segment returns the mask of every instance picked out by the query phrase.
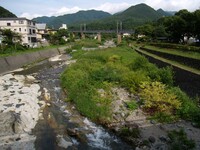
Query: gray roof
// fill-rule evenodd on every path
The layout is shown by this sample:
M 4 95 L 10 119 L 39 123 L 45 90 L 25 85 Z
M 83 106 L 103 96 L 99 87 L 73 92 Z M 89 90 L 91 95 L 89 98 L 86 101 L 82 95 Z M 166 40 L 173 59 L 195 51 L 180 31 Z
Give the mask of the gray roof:
M 44 23 L 36 23 L 36 28 L 39 30 L 45 30 L 46 28 L 46 24 Z
M 36 21 L 33 21 L 23 17 L 24 18 L 0 18 L 0 20 L 26 20 L 34 22 Z

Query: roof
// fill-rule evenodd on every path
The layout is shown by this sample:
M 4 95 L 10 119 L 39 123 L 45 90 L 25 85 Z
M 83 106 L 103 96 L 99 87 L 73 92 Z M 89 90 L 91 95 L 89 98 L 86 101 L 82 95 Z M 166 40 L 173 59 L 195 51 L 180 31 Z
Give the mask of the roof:
M 0 22 L 2 20 L 26 20 L 30 21 L 35 22 L 35 21 L 30 20 L 24 17 L 22 18 L 0 18 Z
M 46 28 L 46 24 L 44 23 L 36 23 L 36 28 L 39 30 L 45 30 Z

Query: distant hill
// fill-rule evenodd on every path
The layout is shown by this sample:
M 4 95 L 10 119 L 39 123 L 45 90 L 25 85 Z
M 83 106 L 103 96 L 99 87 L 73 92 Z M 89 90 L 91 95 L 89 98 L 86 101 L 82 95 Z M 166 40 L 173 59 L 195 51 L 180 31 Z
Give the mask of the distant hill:
M 5 18 L 12 17 L 17 18 L 17 16 L 11 12 L 4 8 L 0 6 L 0 18 Z
M 116 30 L 117 26 L 117 22 L 119 22 L 122 24 L 122 28 L 125 29 L 134 29 L 134 28 L 147 22 L 155 21 L 160 18 L 164 16 L 168 16 L 173 15 L 168 12 L 164 11 L 161 9 L 157 10 L 157 11 L 151 7 L 147 5 L 142 3 L 134 6 L 132 6 L 125 10 L 112 15 L 106 12 L 93 10 L 84 11 L 80 11 L 76 13 L 72 14 L 69 14 L 61 16 L 55 17 L 40 17 L 33 19 L 34 21 L 42 23 L 47 23 L 48 26 L 56 28 L 60 27 L 62 23 L 63 23 L 67 24 L 70 29 L 79 30 L 80 28 L 80 24 L 85 23 L 87 24 L 87 29 L 96 30 Z
M 162 9 L 158 9 L 157 12 L 163 16 L 171 16 L 174 15 L 170 13 L 166 11 L 165 11 Z
M 120 13 L 115 14 L 109 17 L 99 21 L 94 22 L 88 25 L 88 27 L 95 28 L 95 27 L 101 29 L 116 29 L 116 25 L 117 21 L 120 22 L 122 22 L 122 27 L 125 29 L 132 29 L 137 26 L 144 24 L 144 23 L 156 20 L 162 17 L 163 15 L 158 12 L 149 6 L 145 4 L 141 3 L 143 4 L 140 4 L 133 6 L 130 7 L 124 11 Z
M 106 12 L 94 10 L 89 10 L 87 11 L 80 11 L 76 13 L 72 14 L 67 14 L 62 16 L 54 17 L 56 16 L 50 17 L 42 17 L 34 18 L 33 20 L 40 23 L 48 23 L 46 24 L 50 27 L 59 28 L 63 23 L 69 25 L 74 25 L 82 23 L 90 22 L 96 20 L 105 18 L 110 16 L 112 15 Z

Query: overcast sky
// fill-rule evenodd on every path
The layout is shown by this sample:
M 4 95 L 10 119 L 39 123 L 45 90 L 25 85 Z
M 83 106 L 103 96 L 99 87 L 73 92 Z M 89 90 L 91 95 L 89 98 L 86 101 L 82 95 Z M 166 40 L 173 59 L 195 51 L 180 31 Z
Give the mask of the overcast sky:
M 1 6 L 7 9 L 15 14 L 19 17 L 26 17 L 30 19 L 40 16 L 56 16 L 66 14 L 74 13 L 80 10 L 87 10 L 91 9 L 102 10 L 111 13 L 111 14 L 124 10 L 129 7 L 136 4 L 145 3 L 150 6 L 157 10 L 157 9 L 161 8 L 165 10 L 172 11 L 177 11 L 181 9 L 188 9 L 189 11 L 193 11 L 200 8 L 200 0 L 45 0 L 0 0 L 0 6 Z

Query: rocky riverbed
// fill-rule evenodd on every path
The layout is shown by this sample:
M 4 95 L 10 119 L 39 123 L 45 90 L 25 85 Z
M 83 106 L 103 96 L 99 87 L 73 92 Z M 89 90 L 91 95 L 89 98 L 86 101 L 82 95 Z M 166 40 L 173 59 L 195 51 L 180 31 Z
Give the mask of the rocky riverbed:
M 183 129 L 187 135 L 188 139 L 194 140 L 196 144 L 196 149 L 200 149 L 200 129 L 194 127 L 190 122 L 182 121 L 170 124 L 161 124 L 147 119 L 147 115 L 139 108 L 133 111 L 128 109 L 126 103 L 134 99 L 139 100 L 138 96 L 130 94 L 123 88 L 116 87 L 112 89 L 113 99 L 112 106 L 113 110 L 113 121 L 109 124 L 106 125 L 106 129 L 92 122 L 80 114 L 73 105 L 68 102 L 64 102 L 67 95 L 61 90 L 59 77 L 62 71 L 69 65 L 76 62 L 75 60 L 71 60 L 69 56 L 65 55 L 60 55 L 41 62 L 37 63 L 25 70 L 22 69 L 6 74 L 0 76 L 0 149 L 21 149 L 25 150 L 40 149 L 38 150 L 46 149 L 50 150 L 57 149 L 135 149 L 132 143 L 130 147 L 126 142 L 124 142 L 117 136 L 121 129 L 127 127 L 131 133 L 135 129 L 140 130 L 140 135 L 134 139 L 128 139 L 129 143 L 131 141 L 136 144 L 136 149 L 147 149 L 151 150 L 158 149 L 167 150 L 171 141 L 167 135 L 169 131 Z M 99 93 L 104 97 L 104 91 L 99 89 Z M 115 134 L 109 130 L 111 130 L 117 133 Z
M 3 149 L 9 148 L 14 149 L 33 149 L 34 145 L 35 136 L 31 134 L 31 130 L 35 127 L 40 115 L 40 112 L 45 105 L 45 103 L 37 98 L 41 95 L 39 84 L 35 83 L 35 77 L 28 75 L 29 76 L 19 75 L 7 74 L 0 77 L 0 113 L 0 147 Z
M 59 149 L 130 149 L 132 148 L 110 131 L 92 122 L 88 119 L 80 115 L 73 105 L 64 102 L 66 96 L 61 89 L 59 77 L 61 73 L 66 67 L 68 65 L 75 62 L 74 60 L 70 60 L 70 57 L 66 55 L 60 55 L 30 66 L 26 70 L 20 69 L 11 73 L 0 76 L 0 93 L 1 91 L 0 100 L 0 149 L 20 149 L 25 150 L 40 149 L 38 150 L 46 149 L 50 150 Z

